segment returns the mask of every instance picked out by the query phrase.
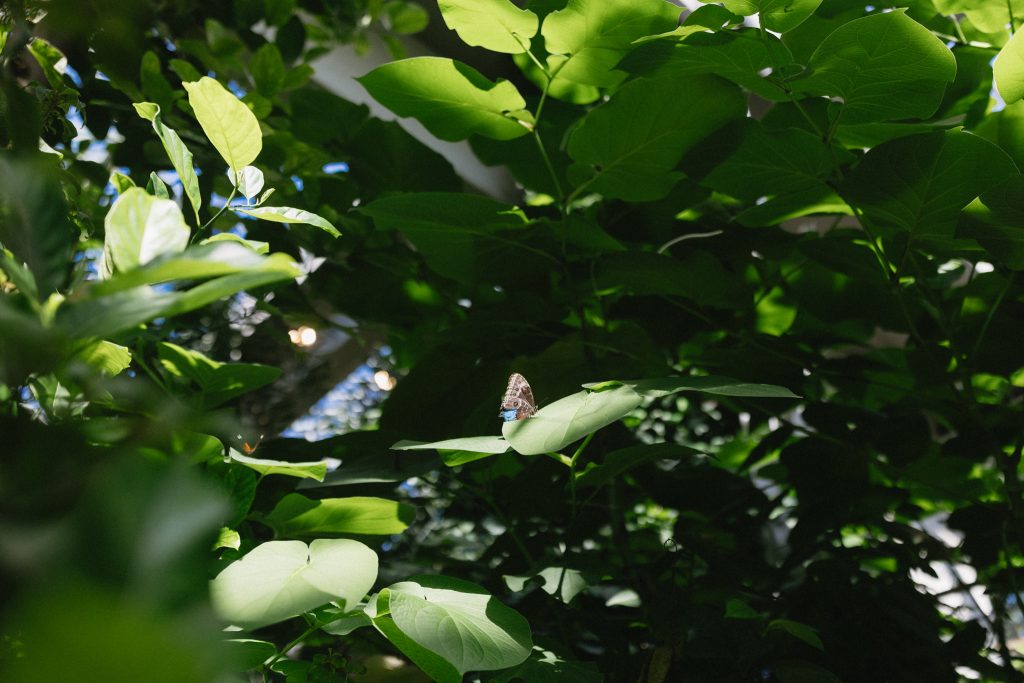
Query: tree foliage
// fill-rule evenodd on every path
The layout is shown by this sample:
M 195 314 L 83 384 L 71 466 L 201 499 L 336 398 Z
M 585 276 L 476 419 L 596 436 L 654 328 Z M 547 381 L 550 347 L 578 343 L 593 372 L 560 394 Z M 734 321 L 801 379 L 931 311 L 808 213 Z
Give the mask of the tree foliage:
M 442 0 L 421 5 L 401 0 L 112 3 L 59 0 L 0 8 L 0 577 L 0 678 L 7 680 L 340 680 L 643 681 L 1020 680 L 1024 506 L 1021 487 L 1024 222 L 1019 126 L 1024 110 L 1017 2 L 922 0 L 895 9 L 839 0 L 730 0 L 685 12 L 665 0 Z M 261 403 L 269 390 L 302 394 L 298 373 L 316 354 L 288 338 L 301 326 L 341 334 L 367 355 L 385 340 L 398 381 L 369 427 L 313 443 L 262 431 L 279 416 Z M 517 197 L 487 197 L 417 138 L 313 82 L 314 62 L 340 42 L 361 49 L 383 40 L 395 58 L 357 79 L 378 103 L 515 176 Z M 501 424 L 494 418 L 509 373 L 528 377 L 540 408 L 534 416 Z M 399 35 L 440 29 L 439 56 L 405 58 Z

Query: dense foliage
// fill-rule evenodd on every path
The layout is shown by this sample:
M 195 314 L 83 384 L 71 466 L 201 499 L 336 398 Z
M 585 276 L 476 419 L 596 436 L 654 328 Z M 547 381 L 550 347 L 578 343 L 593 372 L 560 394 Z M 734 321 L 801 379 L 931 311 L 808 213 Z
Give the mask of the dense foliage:
M 0 5 L 0 680 L 575 681 L 891 681 L 1020 680 L 1024 655 L 1024 500 L 1020 475 L 1024 434 L 1024 176 L 1024 39 L 1017 38 L 1024 7 L 1018 0 L 912 0 L 896 9 L 841 0 L 726 0 L 687 11 L 663 0 L 347 0 L 153 1 L 58 0 Z M 277 434 L 320 395 L 302 371 L 317 359 L 299 328 L 344 336 L 361 354 L 384 353 L 399 380 L 367 427 L 314 443 Z M 379 103 L 447 141 L 467 140 L 484 163 L 508 168 L 521 189 L 515 201 L 485 196 L 403 128 L 317 86 L 311 64 L 338 43 L 364 48 L 380 40 L 396 57 L 358 80 Z M 495 416 L 510 372 L 528 378 L 541 410 L 533 417 L 501 424 Z M 429 27 L 440 56 L 405 58 L 401 36 Z

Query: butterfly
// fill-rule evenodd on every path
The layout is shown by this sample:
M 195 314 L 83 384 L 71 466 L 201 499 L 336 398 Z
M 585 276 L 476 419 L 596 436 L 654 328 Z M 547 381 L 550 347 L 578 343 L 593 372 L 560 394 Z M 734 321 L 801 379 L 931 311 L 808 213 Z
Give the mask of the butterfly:
M 505 422 L 513 421 L 531 417 L 536 413 L 537 409 L 533 394 L 530 385 L 523 376 L 514 372 L 509 379 L 507 388 L 500 408 L 499 415 Z

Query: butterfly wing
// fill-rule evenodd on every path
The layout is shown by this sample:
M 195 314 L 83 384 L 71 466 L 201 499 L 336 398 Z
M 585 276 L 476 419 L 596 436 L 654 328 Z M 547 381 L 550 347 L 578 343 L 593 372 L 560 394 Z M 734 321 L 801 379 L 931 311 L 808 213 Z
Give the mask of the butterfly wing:
M 523 376 L 514 372 L 510 377 L 500 410 L 499 415 L 506 422 L 532 417 L 537 411 L 535 400 L 530 385 Z

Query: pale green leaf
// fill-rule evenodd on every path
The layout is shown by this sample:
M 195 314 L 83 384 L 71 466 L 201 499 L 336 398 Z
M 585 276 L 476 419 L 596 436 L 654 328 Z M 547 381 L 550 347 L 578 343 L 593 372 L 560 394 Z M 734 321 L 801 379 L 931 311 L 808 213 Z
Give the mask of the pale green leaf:
M 531 581 L 539 578 L 541 584 L 539 588 L 550 595 L 558 595 L 560 600 L 567 605 L 571 600 L 588 586 L 587 582 L 578 570 L 559 567 L 547 567 L 533 574 L 521 575 L 506 575 L 502 577 L 509 589 L 514 592 L 520 592 L 527 588 Z
M 231 183 L 248 201 L 260 193 L 264 185 L 264 173 L 254 166 L 247 166 L 239 170 L 228 169 L 227 174 Z
M 531 11 L 518 8 L 509 0 L 439 0 L 438 5 L 447 26 L 456 31 L 461 39 L 469 45 L 482 47 L 491 51 L 514 54 L 522 53 L 529 48 L 531 38 L 536 34 L 539 23 L 537 15 Z
M 599 429 L 623 418 L 641 403 L 641 396 L 629 387 L 621 386 L 607 391 L 597 392 L 582 391 L 563 398 L 540 409 L 533 417 L 504 423 L 502 427 L 503 434 L 516 451 L 524 455 L 533 455 L 557 451 Z
M 318 539 L 307 545 L 300 541 L 273 541 L 262 544 L 222 571 L 211 583 L 211 599 L 216 612 L 229 623 L 251 629 L 275 623 L 301 614 L 328 602 L 338 602 L 348 606 L 358 604 L 376 581 L 378 560 L 376 554 L 364 544 L 351 540 Z
M 104 340 L 97 340 L 80 351 L 74 356 L 74 360 L 88 364 L 106 375 L 114 376 L 119 374 L 130 366 L 132 358 L 131 352 L 127 347 Z
M 230 460 L 250 468 L 264 476 L 274 474 L 301 478 L 307 478 L 322 481 L 327 471 L 327 461 L 307 462 L 293 462 L 254 458 L 230 449 L 229 454 Z
M 530 129 L 511 114 L 521 112 L 527 105 L 515 85 L 508 81 L 493 83 L 471 67 L 447 58 L 433 57 L 419 57 L 389 63 L 375 69 L 358 80 L 376 100 L 400 116 L 415 118 L 437 137 L 449 141 L 462 140 L 474 133 L 501 140 L 508 140 L 528 134 Z
M 993 66 L 995 83 L 1000 95 L 1006 104 L 1011 104 L 1024 98 L 1024 36 L 1018 30 L 1003 47 L 997 56 Z
M 264 206 L 252 208 L 246 208 L 238 205 L 230 207 L 237 212 L 271 222 L 290 224 L 305 224 L 320 228 L 334 237 L 339 237 L 341 233 L 328 221 L 322 217 L 314 213 L 292 207 Z
M 193 164 L 193 156 L 176 132 L 163 124 L 160 115 L 160 107 L 153 103 L 144 102 L 133 104 L 140 117 L 150 121 L 183 185 L 184 192 L 192 207 L 198 224 L 198 213 L 202 202 L 196 173 Z
M 532 647 L 532 638 L 528 622 L 517 612 L 507 607 L 476 584 L 441 576 L 420 576 L 393 585 L 377 596 L 377 615 L 373 618 L 375 626 L 391 638 L 383 626 L 388 622 L 419 648 L 442 659 L 460 675 L 470 671 L 490 671 L 517 665 L 528 657 Z M 410 652 L 400 643 L 394 643 L 419 665 L 418 651 Z M 461 675 L 452 679 L 450 672 L 437 680 L 461 680 Z
M 140 188 L 129 188 L 114 202 L 105 219 L 105 236 L 103 269 L 105 274 L 124 272 L 145 264 L 162 255 L 178 253 L 184 250 L 187 244 L 190 232 L 177 205 L 172 200 L 153 197 Z
M 250 109 L 212 77 L 203 77 L 199 81 L 183 83 L 188 94 L 190 103 L 205 134 L 231 169 L 240 170 L 252 163 L 262 150 L 262 135 L 258 121 Z
M 710 376 L 669 377 L 652 379 L 617 381 L 583 385 L 593 389 L 602 389 L 609 386 L 621 385 L 629 387 L 646 398 L 659 398 L 683 391 L 698 391 L 717 395 L 756 398 L 800 398 L 786 387 L 766 384 L 750 383 L 726 377 Z

